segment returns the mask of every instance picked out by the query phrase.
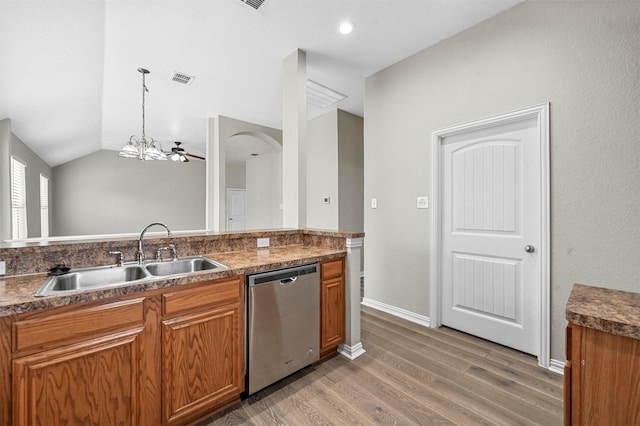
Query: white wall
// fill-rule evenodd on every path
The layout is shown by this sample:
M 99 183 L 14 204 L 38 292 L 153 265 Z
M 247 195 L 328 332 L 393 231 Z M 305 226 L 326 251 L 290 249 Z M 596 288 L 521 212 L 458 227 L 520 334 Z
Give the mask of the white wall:
M 637 3 L 607 2 L 526 2 L 367 78 L 365 90 L 365 201 L 378 197 L 378 210 L 365 209 L 367 283 L 364 296 L 429 317 L 429 282 L 430 210 L 416 210 L 416 196 L 430 194 L 430 135 L 433 130 L 515 110 L 549 101 L 551 106 L 551 201 L 552 359 L 564 360 L 565 304 L 573 282 L 640 292 L 638 250 L 640 238 L 640 46 L 640 8 Z
M 306 164 L 307 158 L 307 123 L 306 70 L 306 53 L 298 48 L 284 59 L 282 65 L 282 121 L 283 161 L 286 167 L 283 171 L 283 224 L 289 228 L 306 228 L 307 210 L 306 184 L 307 170 Z
M 143 161 L 118 157 L 117 152 L 102 150 L 53 168 L 52 207 L 52 236 L 83 235 L 139 232 L 146 225 L 155 221 L 165 223 L 172 231 L 205 229 L 205 161 L 194 160 L 187 163 L 169 161 Z
M 232 164 L 226 163 L 226 187 L 234 189 L 244 189 L 246 185 L 246 170 L 244 164 Z
M 337 110 L 333 110 L 309 121 L 307 127 L 307 227 L 313 228 L 338 230 L 339 226 L 338 149 L 338 127 Z M 324 197 L 330 197 L 330 204 L 323 203 Z
M 10 173 L 10 151 L 11 127 L 9 119 L 2 119 L 0 122 L 0 241 L 11 239 L 11 219 L 10 214 L 11 208 Z
M 207 157 L 211 160 L 207 161 L 208 170 L 206 176 L 208 195 L 207 201 L 208 205 L 208 221 L 209 229 L 213 231 L 224 231 L 226 227 L 226 151 L 226 141 L 232 136 L 245 133 L 257 135 L 262 138 L 268 139 L 275 144 L 282 144 L 282 134 L 281 130 L 222 116 L 207 119 Z
M 246 161 L 246 229 L 269 229 L 282 227 L 282 211 L 279 207 L 282 202 L 282 153 L 278 152 L 253 157 Z

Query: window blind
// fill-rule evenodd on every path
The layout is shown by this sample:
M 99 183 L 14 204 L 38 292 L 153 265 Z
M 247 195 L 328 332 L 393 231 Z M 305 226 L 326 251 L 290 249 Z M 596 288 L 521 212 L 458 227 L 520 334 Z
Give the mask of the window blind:
M 12 228 L 12 239 L 27 239 L 27 220 L 26 197 L 26 165 L 13 157 L 11 159 L 11 206 Z
M 49 179 L 45 176 L 41 174 L 40 177 L 40 211 L 41 233 L 41 238 L 47 238 L 49 235 Z

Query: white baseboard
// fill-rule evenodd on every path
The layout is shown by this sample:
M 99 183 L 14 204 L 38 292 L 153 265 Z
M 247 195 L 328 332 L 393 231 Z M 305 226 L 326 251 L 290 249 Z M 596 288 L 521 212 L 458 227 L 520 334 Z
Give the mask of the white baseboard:
M 359 342 L 353 346 L 349 346 L 345 344 L 339 345 L 338 349 L 338 353 L 343 356 L 349 359 L 349 360 L 353 360 L 365 353 L 364 349 L 361 342 Z
M 385 312 L 412 322 L 426 327 L 430 327 L 430 318 L 426 316 L 420 315 L 404 309 L 400 308 L 364 297 L 362 303 L 362 305 Z
M 549 368 L 549 370 L 555 373 L 562 375 L 564 375 L 564 372 L 565 362 L 553 359 L 550 359 Z

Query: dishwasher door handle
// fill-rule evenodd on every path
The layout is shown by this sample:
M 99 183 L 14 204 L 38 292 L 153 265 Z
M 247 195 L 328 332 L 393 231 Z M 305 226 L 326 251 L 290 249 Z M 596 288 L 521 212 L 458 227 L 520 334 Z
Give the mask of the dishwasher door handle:
M 294 276 L 294 277 L 287 278 L 279 281 L 280 286 L 281 285 L 284 285 L 291 284 L 296 282 L 298 278 L 298 276 Z

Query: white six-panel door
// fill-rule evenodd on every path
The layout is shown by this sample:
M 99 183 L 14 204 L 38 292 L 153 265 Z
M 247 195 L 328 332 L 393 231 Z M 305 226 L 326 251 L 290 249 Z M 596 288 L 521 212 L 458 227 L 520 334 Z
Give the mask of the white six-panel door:
M 441 139 L 441 232 L 442 324 L 535 355 L 539 354 L 540 308 L 540 268 L 538 252 L 540 245 L 541 226 L 540 131 L 537 118 L 529 118 L 465 132 Z

